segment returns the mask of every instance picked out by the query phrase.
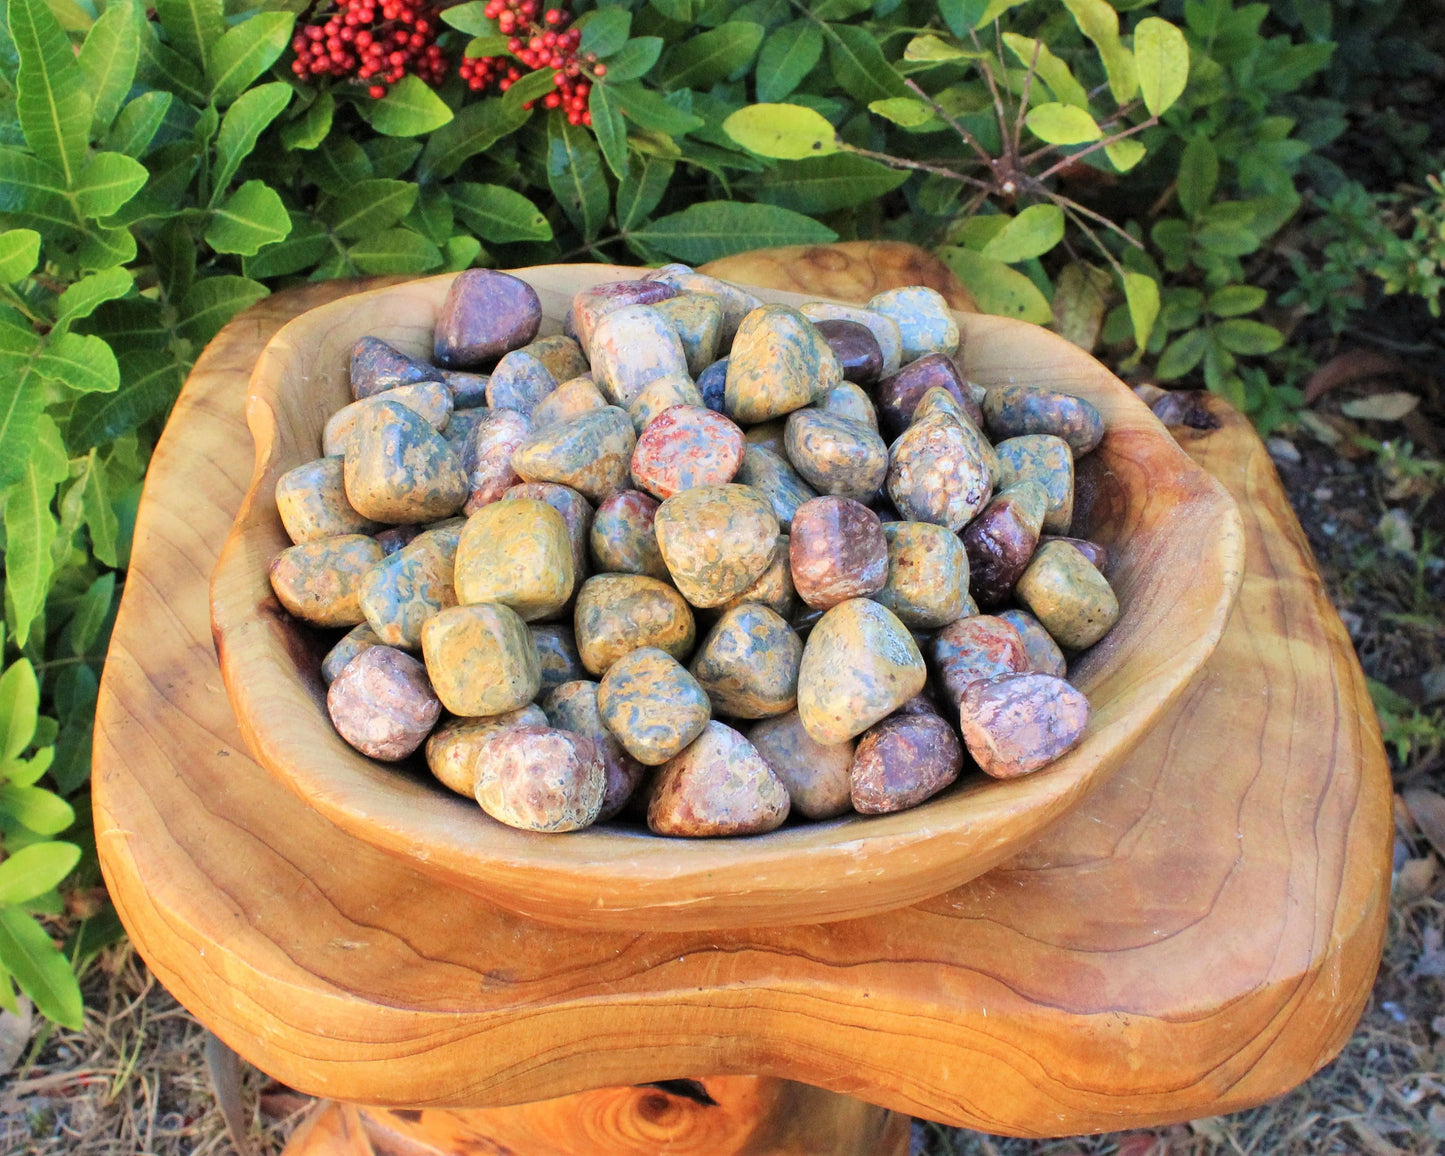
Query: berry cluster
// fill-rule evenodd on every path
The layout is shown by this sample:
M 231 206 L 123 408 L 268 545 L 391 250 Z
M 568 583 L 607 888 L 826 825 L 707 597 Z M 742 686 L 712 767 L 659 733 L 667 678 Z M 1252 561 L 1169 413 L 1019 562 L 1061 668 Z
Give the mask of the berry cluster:
M 436 42 L 440 23 L 435 6 L 417 0 L 333 0 L 324 22 L 306 25 L 293 37 L 292 48 L 296 55 L 291 70 L 300 78 L 327 76 L 338 78 L 353 76 L 369 84 L 368 93 L 378 100 L 409 71 L 435 86 L 444 79 L 448 64 Z
M 488 0 L 483 15 L 497 22 L 498 30 L 507 37 L 510 56 L 483 57 L 464 61 L 458 71 L 475 92 L 494 84 L 503 93 L 522 75 L 511 58 L 533 71 L 551 69 L 556 90 L 541 98 L 544 108 L 562 110 L 573 125 L 591 125 L 588 100 L 593 80 L 606 74 L 606 66 L 597 62 L 596 54 L 579 54 L 581 30 L 565 28 L 571 15 L 556 7 L 540 13 L 538 0 Z

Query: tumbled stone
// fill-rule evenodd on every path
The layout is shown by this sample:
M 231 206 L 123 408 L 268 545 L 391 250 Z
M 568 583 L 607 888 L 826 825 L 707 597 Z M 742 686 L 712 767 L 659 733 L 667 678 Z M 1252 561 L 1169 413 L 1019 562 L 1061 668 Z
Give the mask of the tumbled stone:
M 462 457 L 467 474 L 469 494 L 463 510 L 469 516 L 484 506 L 500 500 L 508 489 L 519 480 L 512 466 L 512 456 L 529 438 L 529 424 L 525 415 L 509 410 L 489 411 L 476 425 Z
M 543 833 L 555 833 L 579 830 L 595 822 L 601 810 L 607 780 L 601 755 L 592 739 L 571 732 L 540 726 L 520 726 L 495 731 L 485 738 L 477 750 L 475 798 L 484 811 L 499 822 L 521 830 Z
M 988 431 L 993 438 L 1001 440 L 1027 435 L 1050 434 L 1062 438 L 1076 457 L 1091 451 L 1102 441 L 1105 431 L 1104 420 L 1098 409 L 1086 400 L 1066 393 L 1018 385 L 1005 385 L 989 389 L 982 404 Z
M 655 309 L 646 305 L 629 305 L 606 314 L 597 322 L 589 348 L 592 375 L 600 391 L 615 404 L 625 409 L 629 407 L 644 387 L 658 378 L 688 374 L 685 351 L 675 331 Z
M 884 523 L 882 530 L 887 542 L 888 580 L 873 597 L 890 610 L 909 628 L 931 629 L 941 627 L 963 616 L 969 589 L 969 562 L 962 543 L 956 534 L 940 525 L 913 521 Z
M 598 707 L 604 722 L 632 757 L 647 765 L 659 765 L 671 758 L 701 734 L 711 714 L 707 694 L 694 677 L 668 653 L 656 648 L 647 647 L 634 650 L 614 662 L 604 675 L 598 691 Z
M 802 641 L 781 616 L 761 604 L 747 603 L 726 611 L 705 637 L 690 665 L 690 671 L 707 692 L 715 714 L 748 719 L 763 718 L 793 710 L 796 699 L 797 675 L 803 649 Z
M 367 756 L 384 761 L 396 761 L 408 757 L 422 744 L 440 716 L 441 706 L 421 663 L 403 652 L 387 646 L 374 646 L 357 655 L 338 675 L 327 690 L 327 710 L 338 733 L 350 745 Z
M 609 404 L 597 388 L 589 374 L 564 382 L 538 402 L 530 414 L 532 428 L 537 429 L 567 421 L 588 412 L 603 408 Z
M 756 723 L 746 732 L 749 740 L 787 790 L 793 811 L 806 819 L 821 820 L 835 817 L 851 810 L 850 778 L 854 749 L 853 740 L 832 744 L 817 743 L 805 730 L 797 710 Z
M 650 280 L 674 286 L 680 292 L 694 293 L 716 298 L 723 310 L 723 321 L 719 343 L 725 349 L 730 346 L 741 324 L 748 314 L 764 304 L 758 297 L 734 284 L 694 271 L 683 265 L 673 264 L 660 268 L 647 275 Z
M 468 717 L 495 715 L 519 709 L 534 699 L 540 688 L 540 667 L 537 649 L 524 621 L 509 607 L 494 602 L 451 607 L 428 618 L 422 629 L 422 649 L 433 686 L 443 705 L 453 714 Z
M 652 790 L 648 811 L 648 826 L 657 835 L 691 837 L 738 836 L 762 833 L 776 829 L 786 820 L 791 804 L 786 788 L 748 740 L 737 731 L 719 722 L 711 722 L 696 740 L 662 767 Z
M 851 800 L 854 809 L 863 814 L 884 814 L 909 809 L 934 796 L 956 780 L 962 767 L 962 747 L 952 728 L 943 718 L 931 713 L 897 714 L 890 716 L 870 728 L 858 740 L 850 776 Z
M 693 612 L 681 595 L 665 582 L 644 575 L 624 574 L 599 574 L 581 585 L 574 614 L 575 634 L 579 655 L 587 671 L 600 677 L 622 656 L 641 647 L 660 648 L 682 663 L 691 655 L 697 637 Z
M 1062 541 L 1044 544 L 1036 553 L 1015 587 L 1015 595 L 1035 616 L 1060 646 L 1072 650 L 1081 650 L 1094 644 L 1112 627 L 1119 617 L 1119 605 L 1108 580 L 1074 547 Z
M 959 327 L 945 299 L 936 291 L 923 285 L 887 290 L 868 301 L 867 308 L 891 318 L 898 324 L 902 339 L 902 363 L 906 364 L 930 353 L 952 356 L 958 350 L 960 338 Z
M 789 415 L 785 435 L 787 457 L 799 474 L 821 493 L 847 497 L 865 503 L 875 495 L 888 476 L 889 460 L 888 450 L 879 434 L 866 424 L 815 409 L 804 409 Z
M 359 599 L 367 621 L 384 644 L 409 649 L 420 647 L 422 626 L 428 617 L 457 602 L 453 581 L 454 563 L 460 528 L 460 524 L 423 533 L 401 550 L 383 559 L 363 576 Z
M 817 496 L 782 456 L 768 448 L 745 442 L 741 464 L 736 475 L 736 480 L 757 490 L 767 498 L 782 528 L 787 531 L 798 507 Z
M 882 429 L 888 438 L 896 438 L 913 422 L 916 410 L 926 394 L 933 389 L 943 389 L 966 413 L 969 407 L 963 401 L 967 394 L 963 378 L 952 361 L 940 354 L 930 354 L 911 362 L 878 383 L 874 392 Z
M 703 404 L 717 412 L 723 412 L 725 408 L 725 394 L 727 370 L 730 359 L 725 357 L 712 363 L 696 376 L 696 385 L 703 399 Z
M 572 488 L 554 483 L 531 482 L 514 485 L 506 491 L 504 498 L 528 498 L 545 502 L 561 515 L 567 531 L 573 562 L 574 589 L 585 580 L 590 570 L 590 534 L 595 510 L 588 500 Z
M 888 547 L 880 521 L 870 509 L 850 499 L 829 495 L 810 500 L 797 509 L 790 533 L 790 568 L 796 592 L 810 606 L 825 609 L 849 599 L 867 597 L 882 589 L 888 577 Z
M 737 332 L 729 358 L 725 391 L 725 412 L 736 421 L 749 425 L 785 415 L 810 404 L 815 395 L 842 381 L 841 370 L 826 341 L 812 323 L 795 310 L 783 305 L 767 305 L 748 314 Z
M 706 608 L 726 603 L 754 583 L 770 565 L 780 526 L 767 499 L 751 487 L 735 484 L 686 489 L 663 502 L 655 516 L 654 527 L 662 557 L 679 592 L 694 606 Z
M 1060 678 L 1038 673 L 1021 673 L 973 683 L 960 697 L 960 723 L 964 741 L 972 758 L 985 773 L 997 778 L 1012 778 L 1035 771 L 1063 755 L 1082 740 L 1089 716 L 1089 704 L 1084 694 Z
M 488 375 L 462 371 L 442 370 L 443 380 L 451 394 L 455 409 L 477 408 L 485 406 L 486 389 L 490 379 Z
M 507 498 L 482 508 L 470 517 L 462 531 L 456 555 L 454 583 L 459 603 L 500 603 L 513 609 L 525 621 L 543 620 L 558 613 L 572 595 L 575 579 L 570 542 L 564 517 L 545 502 L 527 498 Z M 478 711 L 453 713 L 490 713 Z
M 688 372 L 695 377 L 700 374 L 717 358 L 721 340 L 724 316 L 722 304 L 716 297 L 693 293 L 681 293 L 676 296 L 653 306 L 678 335 L 686 355 Z
M 1037 548 L 1048 497 L 1037 483 L 1025 480 L 999 492 L 968 525 L 962 535 L 970 566 L 970 592 L 981 607 L 994 607 L 1007 599 Z
M 972 682 L 1029 670 L 1029 660 L 1022 638 L 1013 625 L 996 616 L 973 615 L 956 620 L 941 629 L 929 642 L 929 659 L 948 700 L 953 702 Z
M 876 411 L 871 400 L 862 388 L 850 382 L 843 382 L 829 389 L 815 399 L 815 405 L 818 410 L 847 418 L 867 425 L 874 430 L 878 430 L 878 420 Z
M 892 318 L 868 309 L 831 302 L 809 302 L 798 307 L 800 312 L 815 322 L 825 320 L 845 320 L 864 325 L 870 332 L 879 346 L 882 357 L 881 375 L 896 373 L 903 361 L 902 335 L 898 325 Z
M 405 525 L 385 529 L 375 534 L 375 539 L 382 547 L 383 555 L 388 557 L 402 549 L 424 531 L 422 525 Z
M 637 396 L 628 408 L 628 413 L 633 425 L 634 431 L 640 435 L 653 421 L 668 409 L 678 405 L 694 406 L 699 408 L 703 406 L 701 395 L 694 383 L 684 375 L 672 375 L 651 381 Z
M 977 406 L 967 407 L 961 404 L 956 397 L 940 387 L 932 387 L 924 394 L 913 413 L 913 424 L 919 423 L 935 413 L 941 413 L 954 419 L 964 431 L 967 440 L 987 468 L 991 481 L 997 478 L 999 470 L 998 457 L 993 445 L 982 431 L 982 420 Z
M 700 486 L 717 486 L 732 481 L 743 459 L 744 438 L 741 429 L 726 417 L 699 405 L 674 405 L 657 416 L 639 436 L 631 460 L 631 475 L 634 482 L 656 497 L 664 500 L 680 492 Z
M 440 436 L 423 419 L 402 406 L 379 397 L 365 403 L 369 408 L 358 420 L 345 454 L 343 477 L 348 501 L 361 515 L 383 523 L 415 523 L 433 521 L 457 513 L 466 501 L 468 486 L 462 464 Z
M 1053 541 L 1061 541 L 1073 546 L 1080 551 L 1091 564 L 1102 573 L 1107 569 L 1109 562 L 1109 556 L 1108 549 L 1101 544 L 1090 540 L 1067 536 L 1051 535 L 1044 535 L 1041 539 L 1041 543 Z
M 745 427 L 745 439 L 749 445 L 755 445 L 769 450 L 781 457 L 785 457 L 786 453 L 785 443 L 786 427 L 786 419 L 779 419 Z
M 987 504 L 991 491 L 989 471 L 958 422 L 942 414 L 911 425 L 892 445 L 887 480 L 888 495 L 905 519 L 941 524 L 956 532 L 961 529 Z
M 558 382 L 566 382 L 589 372 L 589 363 L 580 345 L 573 337 L 559 334 L 536 338 L 522 350 L 541 362 Z
M 536 336 L 542 317 L 542 309 L 537 293 L 528 283 L 508 274 L 488 269 L 468 269 L 456 276 L 439 311 L 434 331 L 434 359 L 440 366 L 451 369 L 469 369 L 482 366 L 508 352 L 527 344 Z
M 839 319 L 822 319 L 814 322 L 838 361 L 844 380 L 864 385 L 873 383 L 881 376 L 883 365 L 883 354 L 878 342 L 869 328 L 858 321 Z
M 343 534 L 369 534 L 381 527 L 378 523 L 362 516 L 352 508 L 346 497 L 343 478 L 343 458 L 331 455 L 297 467 L 280 476 L 275 487 L 275 500 L 282 523 L 293 545 Z
M 803 725 L 814 740 L 826 744 L 841 743 L 861 733 L 922 690 L 928 676 L 923 657 L 906 627 L 887 609 L 868 599 L 853 599 L 828 609 L 808 636 L 799 672 L 798 707 Z
M 980 400 L 986 392 L 983 387 L 964 379 L 961 394 L 950 390 L 945 386 L 932 386 L 924 392 L 913 412 L 913 420 L 917 420 L 940 408 L 977 429 L 983 438 L 984 419 Z
M 921 714 L 943 716 L 926 688 L 898 708 L 895 714 L 904 715 L 917 715 Z
M 1042 528 L 1046 533 L 1067 534 L 1073 515 L 1075 480 L 1073 455 L 1066 443 L 1054 435 L 1037 434 L 1007 439 L 995 445 L 999 465 L 994 484 L 999 489 L 1008 488 L 1023 480 L 1033 481 L 1041 485 L 1049 499 Z
M 798 602 L 791 576 L 788 535 L 779 535 L 771 561 L 760 577 L 751 585 L 719 608 L 724 611 L 745 603 L 757 603 L 769 608 L 786 620 L 790 620 L 796 611 Z
M 444 439 L 466 468 L 466 457 L 473 433 L 476 427 L 489 413 L 488 409 L 483 405 L 464 409 L 454 409 L 452 415 L 442 433 Z
M 590 535 L 591 552 L 598 571 L 645 575 L 664 580 L 670 579 L 670 574 L 659 550 L 653 522 L 659 504 L 654 498 L 637 490 L 619 490 L 602 501 L 595 514 Z
M 443 373 L 440 369 L 403 353 L 379 338 L 368 336 L 359 339 L 353 347 L 350 359 L 349 372 L 352 395 L 357 401 L 400 386 L 429 381 L 443 381 Z
M 584 352 L 590 356 L 594 330 L 603 316 L 610 312 L 633 305 L 651 305 L 678 295 L 677 287 L 664 283 L 642 280 L 598 284 L 575 294 L 570 315 L 576 338 Z
M 497 364 L 492 373 L 486 391 L 486 404 L 492 409 L 510 409 L 530 416 L 536 405 L 557 388 L 558 382 L 543 362 L 523 348 L 506 354 Z
M 517 710 L 494 716 L 475 718 L 452 718 L 440 724 L 427 740 L 425 751 L 428 766 L 434 776 L 449 789 L 474 801 L 477 773 L 476 757 L 482 742 L 494 732 L 519 726 L 548 726 L 548 718 L 539 706 L 530 704 Z
M 453 412 L 453 404 L 450 392 L 441 383 L 427 382 L 394 388 L 350 404 L 333 413 L 323 427 L 322 444 L 323 453 L 328 456 L 344 455 L 351 436 L 360 417 L 379 401 L 384 400 L 403 406 L 422 417 L 434 429 L 443 432 L 448 425 Z
M 372 537 L 350 534 L 315 540 L 290 547 L 280 552 L 270 563 L 269 577 L 272 588 L 284 608 L 294 616 L 322 627 L 351 627 L 365 620 L 359 602 L 361 579 L 367 571 L 384 557 L 382 547 Z
M 1052 637 L 1039 621 L 1026 611 L 1011 608 L 999 611 L 998 616 L 1013 625 L 1020 635 L 1028 657 L 1031 671 L 1063 678 L 1067 671 L 1067 664 L 1064 654 Z
M 340 640 L 331 649 L 323 659 L 320 668 L 323 683 L 330 685 L 350 661 L 365 650 L 383 643 L 367 623 L 363 622 L 353 628 Z
M 563 683 L 585 678 L 588 673 L 582 663 L 578 651 L 572 626 L 564 623 L 529 624 L 529 629 L 538 653 L 541 681 L 540 693 L 545 694 Z
M 644 775 L 644 765 L 631 757 L 605 725 L 597 705 L 598 684 L 585 680 L 566 682 L 551 692 L 543 704 L 549 726 L 588 737 L 596 745 L 603 762 L 605 781 L 602 805 L 596 821 L 606 821 L 620 812 L 630 799 Z
M 512 467 L 525 481 L 551 481 L 576 489 L 595 504 L 627 485 L 631 455 L 637 441 L 631 422 L 625 411 L 614 406 L 608 406 L 533 432 L 512 455 Z

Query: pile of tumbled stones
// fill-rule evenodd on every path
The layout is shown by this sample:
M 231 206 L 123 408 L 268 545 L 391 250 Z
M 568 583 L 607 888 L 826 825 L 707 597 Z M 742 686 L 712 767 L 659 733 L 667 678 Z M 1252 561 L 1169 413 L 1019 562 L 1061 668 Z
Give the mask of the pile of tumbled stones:
M 864 309 L 829 303 L 766 305 L 738 287 L 672 264 L 633 281 L 597 285 L 577 293 L 562 335 L 540 336 L 542 305 L 525 281 L 478 269 L 457 276 L 437 318 L 432 365 L 368 336 L 355 345 L 349 373 L 355 399 L 326 423 L 321 457 L 280 477 L 275 500 L 293 545 L 273 559 L 270 582 L 288 612 L 320 627 L 352 627 L 322 663 L 330 718 L 345 741 L 374 759 L 403 760 L 422 746 L 434 777 L 502 822 L 528 831 L 571 831 L 620 814 L 667 836 L 740 835 L 774 830 L 792 813 L 807 819 L 901 811 L 940 793 L 971 763 L 996 778 L 1035 772 L 1081 740 L 1090 707 L 1065 678 L 1065 656 L 1094 644 L 1119 616 L 1099 545 L 1071 537 L 1075 458 L 1099 444 L 1105 427 L 1095 407 L 1070 395 L 1010 384 L 986 391 L 964 380 L 955 361 L 961 334 L 941 295 L 923 286 L 881 292 Z

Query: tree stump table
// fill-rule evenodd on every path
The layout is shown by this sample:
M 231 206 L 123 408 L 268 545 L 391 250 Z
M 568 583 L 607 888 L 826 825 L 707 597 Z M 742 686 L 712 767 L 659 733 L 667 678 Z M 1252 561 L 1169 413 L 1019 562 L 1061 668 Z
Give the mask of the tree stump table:
M 1206 403 L 1217 429 L 1177 431 L 1183 447 L 1239 501 L 1247 534 L 1246 576 L 1229 626 L 1212 659 L 1122 769 L 1022 855 L 958 890 L 891 914 L 823 925 L 708 932 L 587 933 L 544 926 L 438 884 L 405 863 L 340 833 L 273 780 L 244 750 L 223 689 L 209 632 L 208 577 L 251 474 L 252 450 L 242 411 L 249 370 L 264 342 L 292 315 L 365 286 L 330 283 L 275 294 L 229 324 L 199 359 L 152 460 L 97 710 L 93 787 L 98 850 L 112 897 L 138 951 L 173 994 L 243 1058 L 319 1101 L 288 1147 L 289 1156 L 642 1153 L 903 1153 L 910 1114 L 996 1133 L 1041 1137 L 1148 1126 L 1241 1109 L 1285 1092 L 1330 1059 L 1346 1041 L 1369 993 L 1386 926 L 1392 821 L 1389 776 L 1363 677 L 1264 448 L 1246 422 L 1221 402 Z M 963 300 L 940 266 L 907 247 L 854 245 L 728 260 L 725 276 L 856 299 L 895 284 L 931 281 Z

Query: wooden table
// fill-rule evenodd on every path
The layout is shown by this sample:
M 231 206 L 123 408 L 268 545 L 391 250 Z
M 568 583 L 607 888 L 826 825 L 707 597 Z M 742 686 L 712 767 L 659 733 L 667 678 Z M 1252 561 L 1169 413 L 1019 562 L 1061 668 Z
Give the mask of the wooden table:
M 242 1056 L 287 1084 L 330 1101 L 397 1106 L 396 1110 L 324 1104 L 292 1142 L 292 1153 L 629 1152 L 903 1152 L 907 1113 L 998 1133 L 1043 1137 L 1144 1126 L 1236 1110 L 1284 1093 L 1336 1054 L 1361 1013 L 1378 962 L 1387 912 L 1392 807 L 1388 773 L 1362 674 L 1262 445 L 1241 417 L 1211 400 L 1219 429 L 1178 431 L 1186 450 L 1236 495 L 1248 535 L 1247 575 L 1226 637 L 1181 701 L 1118 774 L 1023 855 L 970 884 L 912 908 L 848 923 L 713 933 L 586 933 L 548 928 L 438 885 L 404 863 L 342 835 L 271 780 L 242 747 L 215 664 L 206 583 L 252 469 L 242 405 L 249 368 L 265 340 L 293 314 L 356 288 L 332 283 L 269 297 L 228 326 L 199 360 L 153 459 L 98 706 L 93 783 L 98 846 L 110 892 L 138 950 L 174 995 Z M 779 286 L 867 290 L 918 277 L 917 263 L 884 268 L 883 251 L 844 249 L 750 268 Z M 630 1086 L 679 1077 L 704 1077 L 699 1085 Z

